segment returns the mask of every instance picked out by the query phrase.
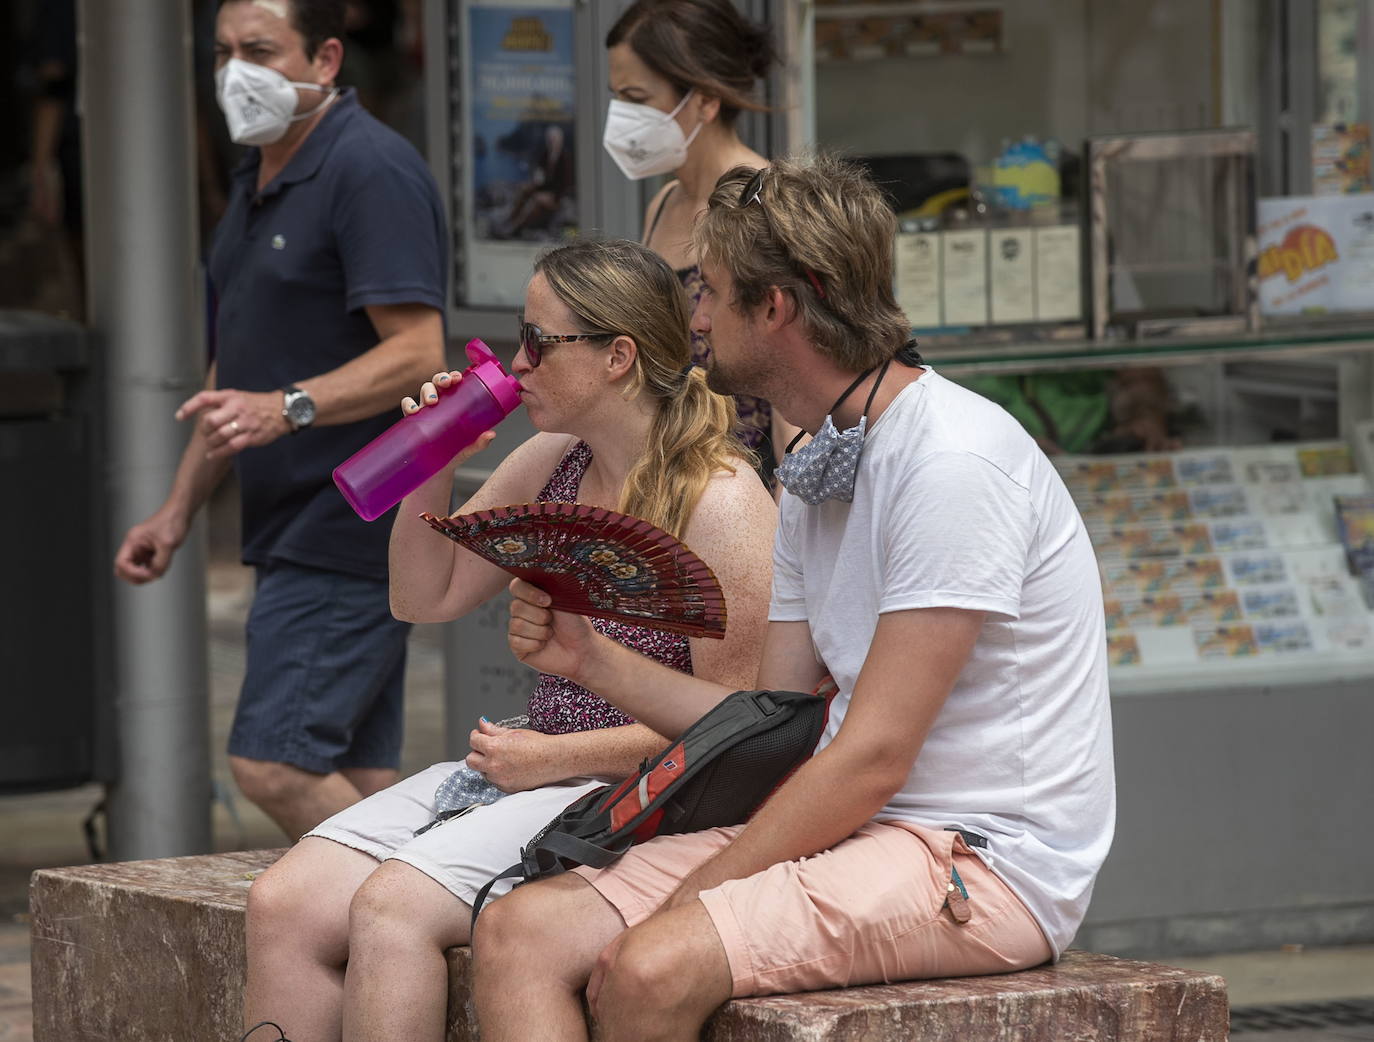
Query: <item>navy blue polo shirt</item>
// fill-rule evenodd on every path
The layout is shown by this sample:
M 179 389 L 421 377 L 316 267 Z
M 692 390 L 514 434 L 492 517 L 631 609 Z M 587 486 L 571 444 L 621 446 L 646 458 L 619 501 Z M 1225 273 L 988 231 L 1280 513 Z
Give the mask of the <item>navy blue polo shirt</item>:
M 339 367 L 376 346 L 380 339 L 363 308 L 374 305 L 417 303 L 444 310 L 447 266 L 447 229 L 439 193 L 421 157 L 411 145 L 361 108 L 352 89 L 342 92 L 277 177 L 259 193 L 255 190 L 261 153 L 253 148 L 233 176 L 229 206 L 215 233 L 209 267 L 215 306 L 213 329 L 218 387 L 257 391 L 279 389 Z M 243 561 L 254 566 L 276 560 L 384 579 L 392 511 L 370 524 L 356 516 L 332 483 L 332 469 L 400 418 L 399 406 L 390 403 L 378 416 L 345 425 L 313 426 L 263 447 L 246 449 L 234 458 L 241 486 Z

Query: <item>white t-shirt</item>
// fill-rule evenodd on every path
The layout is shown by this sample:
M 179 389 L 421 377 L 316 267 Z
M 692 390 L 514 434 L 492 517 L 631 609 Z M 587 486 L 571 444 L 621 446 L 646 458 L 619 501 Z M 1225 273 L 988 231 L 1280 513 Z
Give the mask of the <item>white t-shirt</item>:
M 776 543 L 770 620 L 808 622 L 818 656 L 838 684 L 822 746 L 838 731 L 882 612 L 949 606 L 988 612 L 987 620 L 903 787 L 874 818 L 906 820 L 937 828 L 956 826 L 987 836 L 989 846 L 976 852 L 1008 883 L 1040 923 L 1057 957 L 1082 921 L 1114 828 L 1115 798 L 1103 607 L 1096 561 L 1080 517 L 1055 469 L 1019 424 L 1000 407 L 929 370 L 903 390 L 873 424 L 864 443 L 852 505 L 830 500 L 814 508 L 784 494 Z M 920 669 L 922 651 L 913 647 L 911 668 Z

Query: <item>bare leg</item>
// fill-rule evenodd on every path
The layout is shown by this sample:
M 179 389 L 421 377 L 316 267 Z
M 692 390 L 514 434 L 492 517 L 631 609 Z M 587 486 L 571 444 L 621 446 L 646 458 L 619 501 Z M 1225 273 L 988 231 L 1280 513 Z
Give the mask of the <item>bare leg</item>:
M 335 1042 L 340 1038 L 345 964 L 348 957 L 348 908 L 356 890 L 379 865 L 372 857 L 332 841 L 313 837 L 302 840 L 254 883 L 249 892 L 247 919 L 247 976 L 244 1005 L 245 1028 L 268 1019 L 280 1024 L 293 1042 Z
M 260 808 L 294 841 L 334 814 L 358 802 L 362 794 L 344 773 L 316 774 L 288 764 L 230 756 L 230 766 L 235 779 L 243 794 Z
M 387 861 L 359 888 L 350 908 L 349 947 L 351 955 L 344 985 L 344 1038 L 358 1042 L 401 1038 L 410 1042 L 444 1042 L 448 991 L 447 948 L 467 943 L 471 909 L 434 880 L 405 862 Z
M 624 934 L 600 955 L 593 983 L 593 1009 L 602 1042 L 687 1042 L 697 1039 L 706 1020 L 732 993 L 733 981 L 726 953 L 707 911 L 698 900 L 668 911 L 656 913 Z
M 474 939 L 474 999 L 483 1042 L 527 1042 L 531 1040 L 586 1040 L 587 1032 L 581 996 L 601 951 L 626 929 L 618 912 L 580 875 L 564 875 L 519 888 L 483 910 Z
M 365 798 L 394 784 L 399 780 L 399 771 L 392 768 L 379 768 L 345 767 L 340 771 L 357 790 L 361 797 Z

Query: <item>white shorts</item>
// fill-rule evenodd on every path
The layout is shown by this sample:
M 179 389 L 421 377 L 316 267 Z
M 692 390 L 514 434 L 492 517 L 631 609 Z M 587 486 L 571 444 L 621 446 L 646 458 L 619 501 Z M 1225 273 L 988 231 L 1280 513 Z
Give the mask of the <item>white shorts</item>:
M 434 820 L 435 790 L 461 763 L 439 763 L 367 798 L 326 820 L 306 835 L 331 840 L 384 861 L 394 859 L 409 864 L 437 882 L 470 906 L 479 890 L 500 873 L 519 862 L 521 848 L 573 801 L 607 782 L 603 779 L 577 778 L 541 788 L 512 794 L 439 824 L 416 837 L 415 832 Z M 508 893 L 517 879 L 504 879 L 492 887 L 490 898 Z

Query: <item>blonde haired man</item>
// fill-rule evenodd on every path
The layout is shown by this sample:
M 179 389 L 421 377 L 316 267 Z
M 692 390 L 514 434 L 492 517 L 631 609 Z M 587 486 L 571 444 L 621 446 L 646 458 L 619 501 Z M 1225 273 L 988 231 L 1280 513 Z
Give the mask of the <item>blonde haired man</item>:
M 1054 470 L 1023 429 L 1000 408 L 939 377 L 906 344 L 908 324 L 893 300 L 890 272 L 895 221 L 873 183 L 848 163 L 824 157 L 726 173 L 696 234 L 708 289 L 694 315 L 694 328 L 711 337 L 711 386 L 765 396 L 815 437 L 778 469 L 784 485 L 768 633 L 758 682 L 762 688 L 808 690 L 828 671 L 839 686 L 821 748 L 744 827 L 652 840 L 601 872 L 583 870 L 519 889 L 486 910 L 476 933 L 476 1001 L 484 1039 L 585 1038 L 583 991 L 605 1039 L 689 1039 L 726 998 L 904 979 L 1011 971 L 1057 957 L 1080 924 L 1113 831 L 1114 793 L 1102 606 L 1094 557 L 1081 520 Z M 543 592 L 517 582 L 509 640 L 517 654 L 542 670 L 577 679 L 664 735 L 677 735 L 727 693 L 723 688 L 662 670 L 596 636 L 582 618 L 549 611 Z

